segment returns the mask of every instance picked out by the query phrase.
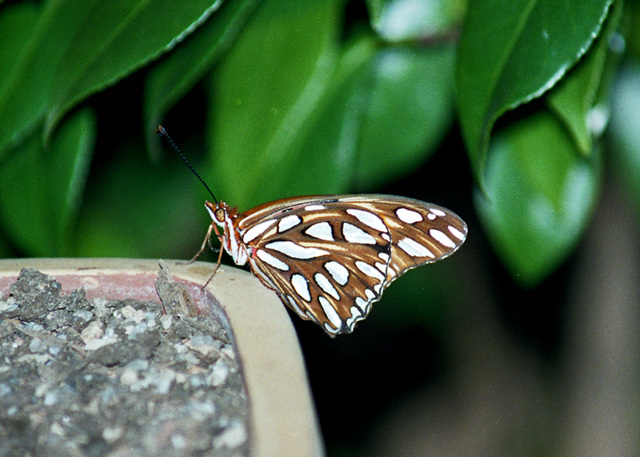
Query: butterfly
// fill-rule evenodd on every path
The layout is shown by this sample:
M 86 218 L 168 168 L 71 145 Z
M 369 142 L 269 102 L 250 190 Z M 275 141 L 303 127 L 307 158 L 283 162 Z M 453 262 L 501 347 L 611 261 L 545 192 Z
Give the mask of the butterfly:
M 192 260 L 198 257 L 215 234 L 221 244 L 220 257 L 225 250 L 237 265 L 249 265 L 252 272 L 268 288 L 274 290 L 283 303 L 303 319 L 315 322 L 330 336 L 352 332 L 358 322 L 366 318 L 374 302 L 379 301 L 386 287 L 408 270 L 447 257 L 456 251 L 466 239 L 467 227 L 464 221 L 454 213 L 437 205 L 403 197 L 374 194 L 293 197 L 263 204 L 243 213 L 221 201 L 204 202 L 212 221 L 201 247 Z M 194 173 L 199 176 L 178 150 L 180 155 Z

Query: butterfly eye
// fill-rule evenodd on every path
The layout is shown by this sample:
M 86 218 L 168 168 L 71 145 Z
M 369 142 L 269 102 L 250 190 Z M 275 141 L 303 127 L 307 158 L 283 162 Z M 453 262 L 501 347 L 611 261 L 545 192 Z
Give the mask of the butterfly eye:
M 218 222 L 224 222 L 226 217 L 226 211 L 222 208 L 217 208 L 215 211 L 215 217 Z

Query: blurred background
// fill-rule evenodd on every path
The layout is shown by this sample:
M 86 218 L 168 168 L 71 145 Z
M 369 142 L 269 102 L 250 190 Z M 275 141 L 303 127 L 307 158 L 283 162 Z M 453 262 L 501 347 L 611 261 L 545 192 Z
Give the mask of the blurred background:
M 52 0 L 48 1 L 0 1 L 0 257 L 111 257 L 189 259 L 198 250 L 210 221 L 202 206 L 208 192 L 154 132 L 161 122 L 220 199 L 243 211 L 261 203 L 296 195 L 367 192 L 396 194 L 432 202 L 457 212 L 469 224 L 469 237 L 458 253 L 440 263 L 410 271 L 391 286 L 354 334 L 330 339 L 316 325 L 293 318 L 303 350 L 328 456 L 461 456 L 640 455 L 639 323 L 640 281 L 638 214 L 640 192 L 640 8 L 637 1 L 577 1 L 381 0 L 300 2 L 280 0 L 135 1 Z M 215 253 L 206 253 L 199 259 L 215 261 Z

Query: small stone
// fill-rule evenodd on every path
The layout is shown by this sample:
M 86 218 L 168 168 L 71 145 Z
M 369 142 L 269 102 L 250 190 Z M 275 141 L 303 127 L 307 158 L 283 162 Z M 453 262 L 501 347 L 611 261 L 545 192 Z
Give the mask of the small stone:
M 232 420 L 227 428 L 218 436 L 214 440 L 214 446 L 217 448 L 225 448 L 232 449 L 241 446 L 247 439 L 247 433 L 244 424 L 238 420 Z
M 209 384 L 214 387 L 218 387 L 224 384 L 227 378 L 229 373 L 229 369 L 225 362 L 219 359 L 213 364 L 209 377 Z

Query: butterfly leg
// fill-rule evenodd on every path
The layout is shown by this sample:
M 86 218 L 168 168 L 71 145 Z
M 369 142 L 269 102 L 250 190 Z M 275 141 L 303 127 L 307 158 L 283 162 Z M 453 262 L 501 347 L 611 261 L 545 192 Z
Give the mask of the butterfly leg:
M 220 249 L 218 259 L 213 271 L 201 289 L 204 290 L 210 282 L 216 273 L 221 263 L 222 254 L 224 249 Z
M 215 229 L 218 236 L 216 224 L 212 222 L 207 232 L 200 249 L 196 252 L 196 253 L 189 261 L 185 262 L 180 262 L 181 265 L 188 265 L 194 262 L 204 250 L 208 243 L 210 239 L 212 231 Z
M 204 248 L 206 242 L 208 241 L 211 248 L 210 241 L 210 237 L 212 228 L 214 229 L 217 236 L 221 243 L 223 242 L 223 236 L 219 232 L 217 227 L 215 223 L 212 223 L 207 233 L 207 235 L 200 250 L 196 255 L 192 261 L 201 253 Z M 210 282 L 214 276 L 218 269 L 221 263 L 222 254 L 224 249 L 220 246 L 219 253 L 217 262 L 211 274 L 201 289 L 204 290 Z

